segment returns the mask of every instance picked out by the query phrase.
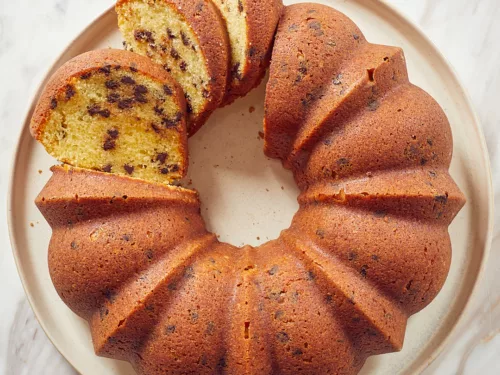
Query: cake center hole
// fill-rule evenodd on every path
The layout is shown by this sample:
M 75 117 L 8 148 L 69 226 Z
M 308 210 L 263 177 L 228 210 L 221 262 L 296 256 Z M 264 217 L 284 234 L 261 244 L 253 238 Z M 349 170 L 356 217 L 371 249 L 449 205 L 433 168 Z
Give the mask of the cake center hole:
M 293 216 L 298 209 L 297 197 L 299 193 L 290 171 L 284 169 L 280 161 L 266 157 L 263 152 L 262 125 L 264 113 L 264 98 L 265 84 L 263 83 L 244 98 L 238 100 L 229 106 L 216 111 L 198 133 L 189 140 L 190 164 L 185 186 L 199 190 L 202 206 L 202 214 L 209 230 L 217 234 L 220 240 L 238 246 L 248 245 L 256 246 L 278 237 L 281 231 L 289 227 Z

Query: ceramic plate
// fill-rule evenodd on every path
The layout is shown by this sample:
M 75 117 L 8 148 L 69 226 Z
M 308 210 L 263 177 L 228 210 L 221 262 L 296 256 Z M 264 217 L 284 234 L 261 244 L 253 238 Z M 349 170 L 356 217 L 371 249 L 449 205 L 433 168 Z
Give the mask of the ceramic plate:
M 404 374 L 420 372 L 435 358 L 445 344 L 446 339 L 462 314 L 484 265 L 491 233 L 492 215 L 492 199 L 490 173 L 485 143 L 471 104 L 450 67 L 435 48 L 418 29 L 390 7 L 378 1 L 359 0 L 355 1 L 332 0 L 324 2 L 351 16 L 371 42 L 399 46 L 405 50 L 411 81 L 427 90 L 443 107 L 451 123 L 455 142 L 451 174 L 467 197 L 467 204 L 450 227 L 453 250 L 453 259 L 449 276 L 441 293 L 427 308 L 409 320 L 404 347 L 401 352 L 370 358 L 362 370 L 362 374 Z M 249 244 L 256 245 L 277 237 L 282 229 L 287 228 L 298 207 L 296 200 L 298 192 L 290 173 L 282 168 L 279 162 L 265 157 L 262 152 L 263 142 L 258 132 L 262 130 L 264 83 L 244 98 L 213 114 L 209 122 L 190 141 L 190 180 L 201 193 L 203 214 L 210 229 L 219 234 L 221 240 L 237 245 Z M 22 129 L 12 170 L 8 212 L 12 245 L 21 279 L 34 311 L 45 331 L 54 344 L 73 366 L 82 374 L 121 375 L 135 374 L 128 363 L 95 357 L 87 324 L 71 312 L 60 300 L 50 280 L 47 263 L 47 248 L 51 231 L 33 202 L 50 176 L 49 166 L 57 163 L 29 135 L 29 120 L 36 101 L 35 97 Z M 92 49 L 112 47 L 122 48 L 115 12 L 110 9 L 88 27 L 66 50 L 57 61 L 48 75 L 63 63 L 74 56 Z

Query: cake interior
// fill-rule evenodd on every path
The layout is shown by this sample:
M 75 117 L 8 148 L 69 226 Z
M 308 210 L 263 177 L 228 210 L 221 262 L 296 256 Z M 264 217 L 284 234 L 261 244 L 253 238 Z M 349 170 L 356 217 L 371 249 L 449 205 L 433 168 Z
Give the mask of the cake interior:
M 52 101 L 47 121 L 41 130 L 40 139 L 50 154 L 63 162 L 74 166 L 134 177 L 157 182 L 168 183 L 180 178 L 186 166 L 185 153 L 181 148 L 184 144 L 185 131 L 182 119 L 184 110 L 172 98 L 173 88 L 142 74 L 133 68 L 108 65 L 102 68 L 91 70 L 71 79 Z
M 246 20 L 247 16 L 245 6 L 246 5 L 243 0 L 214 0 L 214 3 L 219 9 L 226 22 L 231 48 L 231 75 L 233 80 L 239 80 L 241 79 L 246 68 L 247 40 L 247 25 Z
M 203 111 L 207 100 L 210 96 L 210 79 L 203 54 L 200 48 L 197 36 L 184 18 L 176 9 L 173 4 L 168 4 L 164 2 L 148 0 L 138 0 L 121 3 L 117 8 L 119 16 L 119 27 L 125 39 L 126 48 L 130 51 L 150 57 L 153 61 L 163 66 L 179 83 L 184 90 L 188 106 L 188 114 L 195 117 Z

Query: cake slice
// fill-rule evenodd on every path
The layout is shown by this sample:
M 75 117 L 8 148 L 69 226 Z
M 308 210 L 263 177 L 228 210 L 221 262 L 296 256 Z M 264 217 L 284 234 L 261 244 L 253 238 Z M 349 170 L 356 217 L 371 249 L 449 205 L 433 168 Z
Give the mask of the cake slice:
M 187 104 L 188 121 L 187 119 L 188 134 L 193 135 L 205 122 L 210 114 L 221 105 L 225 95 L 228 76 L 230 55 L 228 37 L 223 19 L 214 4 L 208 0 L 118 0 L 116 6 L 119 27 L 123 35 L 126 49 L 151 58 L 154 62 L 158 63 L 177 80 L 184 91 Z
M 283 7 L 282 0 L 213 0 L 220 11 L 226 24 L 231 47 L 231 56 L 229 85 L 224 104 L 229 104 L 239 97 L 244 96 L 261 82 L 269 63 L 274 36 Z
M 65 64 L 51 77 L 40 98 L 31 121 L 31 133 L 46 149 L 51 155 L 63 162 L 74 166 L 164 183 L 169 183 L 185 176 L 187 169 L 187 136 L 185 119 L 186 105 L 182 91 L 168 73 L 149 59 L 131 52 L 110 49 L 90 52 L 76 57 Z

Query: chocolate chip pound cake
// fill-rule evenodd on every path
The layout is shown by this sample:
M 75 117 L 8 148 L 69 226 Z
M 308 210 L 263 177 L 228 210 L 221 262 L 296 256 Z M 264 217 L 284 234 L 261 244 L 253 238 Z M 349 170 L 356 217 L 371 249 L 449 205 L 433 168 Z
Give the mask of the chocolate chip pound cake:
M 187 136 L 185 118 L 186 104 L 181 90 L 168 73 L 145 57 L 130 52 L 118 50 L 99 50 L 80 55 L 63 65 L 52 77 L 45 88 L 35 110 L 31 124 L 31 133 L 41 143 L 52 156 L 65 163 L 79 167 L 159 182 L 171 182 L 184 176 L 187 168 Z
M 269 64 L 271 49 L 277 25 L 283 9 L 282 0 L 214 0 L 214 4 L 218 7 L 226 23 L 231 49 L 230 81 L 224 104 L 228 104 L 236 99 L 245 95 L 260 83 Z
M 207 0 L 119 0 L 116 5 L 119 27 L 125 40 L 125 47 L 129 50 L 149 57 L 159 64 L 177 80 L 184 91 L 187 103 L 188 123 L 188 134 L 193 135 L 205 122 L 210 114 L 221 104 L 225 94 L 229 70 L 230 55 L 228 38 L 223 19 L 214 4 Z

